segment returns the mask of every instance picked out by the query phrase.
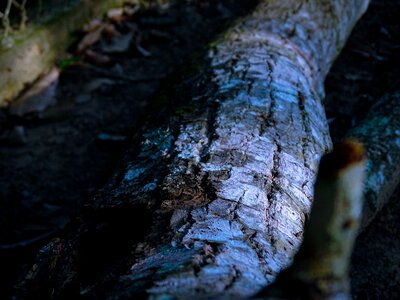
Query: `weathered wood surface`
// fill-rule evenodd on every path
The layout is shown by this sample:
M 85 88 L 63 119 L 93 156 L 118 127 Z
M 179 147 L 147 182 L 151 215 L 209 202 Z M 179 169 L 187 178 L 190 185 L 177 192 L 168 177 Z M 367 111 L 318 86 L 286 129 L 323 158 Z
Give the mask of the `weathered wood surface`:
M 320 156 L 332 147 L 322 102 L 324 79 L 333 61 L 345 42 L 354 24 L 367 8 L 368 0 L 277 1 L 271 0 L 261 2 L 252 14 L 240 22 L 213 46 L 209 53 L 210 66 L 205 74 L 189 83 L 197 87 L 198 95 L 186 100 L 193 112 L 185 117 L 171 119 L 169 125 L 147 133 L 143 139 L 139 153 L 128 159 L 129 163 L 97 197 L 91 206 L 95 221 L 84 221 L 79 230 L 45 248 L 25 283 L 37 289 L 36 281 L 40 274 L 47 274 L 52 297 L 68 294 L 99 295 L 110 298 L 145 297 L 161 298 L 166 295 L 186 299 L 248 297 L 273 280 L 279 271 L 289 265 L 301 241 L 304 223 L 310 211 L 317 163 Z M 131 218 L 139 218 L 142 213 L 147 212 L 147 221 L 142 224 L 138 221 L 130 228 L 132 240 L 124 243 L 133 244 L 133 252 L 127 254 L 117 267 L 99 270 L 91 267 L 95 265 L 84 261 L 91 257 L 81 244 L 88 246 L 87 236 L 101 230 L 100 222 L 109 224 L 119 218 L 121 211 L 132 212 Z M 120 247 L 112 238 L 101 243 L 105 248 Z M 96 280 L 83 281 L 89 272 L 98 272 Z M 103 257 L 93 254 L 98 263 L 109 258 L 106 251 Z M 123 268 L 124 263 L 132 266 L 129 272 Z
M 335 146 L 334 151 L 323 156 L 320 162 L 317 179 L 315 185 L 314 202 L 310 216 L 310 221 L 306 224 L 303 242 L 290 267 L 279 274 L 275 282 L 261 291 L 256 297 L 267 299 L 351 299 L 349 273 L 350 259 L 362 216 L 363 198 L 363 192 L 366 160 L 363 146 L 359 143 L 350 140 Z
M 353 129 L 348 134 L 349 137 L 355 138 L 364 144 L 367 150 L 368 164 L 367 169 L 368 173 L 365 190 L 365 202 L 363 215 L 362 226 L 364 228 L 369 224 L 384 205 L 388 202 L 394 191 L 400 182 L 400 91 L 389 92 L 376 103 L 370 110 L 362 121 Z

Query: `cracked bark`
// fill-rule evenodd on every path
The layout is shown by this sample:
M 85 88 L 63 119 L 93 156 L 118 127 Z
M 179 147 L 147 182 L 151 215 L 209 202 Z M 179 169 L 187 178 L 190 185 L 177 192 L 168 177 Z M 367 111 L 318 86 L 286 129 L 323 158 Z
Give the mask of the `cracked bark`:
M 319 157 L 332 147 L 322 102 L 324 79 L 333 61 L 345 42 L 354 24 L 367 8 L 368 0 L 277 1 L 261 1 L 252 14 L 239 22 L 211 47 L 208 58 L 209 66 L 203 74 L 186 83 L 196 87 L 196 94 L 188 105 L 192 113 L 172 117 L 167 126 L 145 133 L 138 155 L 130 159 L 108 187 L 103 189 L 90 206 L 96 216 L 94 221 L 84 221 L 79 230 L 62 241 L 56 241 L 42 251 L 42 255 L 22 286 L 36 285 L 39 273 L 50 273 L 52 296 L 76 294 L 111 298 L 148 297 L 159 299 L 167 295 L 183 299 L 246 297 L 253 295 L 265 285 L 271 283 L 279 272 L 289 265 L 301 241 L 304 223 L 309 213 L 312 201 L 313 187 Z M 89 257 L 81 253 L 84 233 L 101 231 L 99 223 L 121 218 L 121 212 L 132 212 L 131 218 L 138 218 L 147 211 L 149 224 L 135 223 L 129 245 L 133 245 L 133 252 L 126 254 L 124 261 L 103 269 L 95 279 L 85 280 L 83 261 Z M 60 255 L 56 250 L 66 246 L 71 250 Z M 131 265 L 131 270 L 121 272 L 121 265 Z M 138 232 L 148 229 L 144 238 Z M 110 211 L 117 211 L 113 218 L 109 217 Z

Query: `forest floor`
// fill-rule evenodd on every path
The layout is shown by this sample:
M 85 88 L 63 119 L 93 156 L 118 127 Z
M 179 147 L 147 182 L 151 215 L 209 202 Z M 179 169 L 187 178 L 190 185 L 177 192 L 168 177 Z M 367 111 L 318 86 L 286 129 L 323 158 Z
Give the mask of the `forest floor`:
M 145 119 L 153 115 L 149 104 L 163 84 L 168 84 L 168 79 L 195 54 L 200 52 L 231 21 L 244 11 L 235 1 L 194 1 L 163 8 L 148 8 L 134 12 L 128 17 L 122 17 L 116 12 L 110 14 L 99 35 L 98 29 L 88 29 L 71 49 L 84 48 L 78 61 L 75 56 L 62 60 L 59 65 L 63 68 L 60 75 L 40 97 L 28 104 L 20 101 L 0 112 L 0 225 L 0 290 L 7 291 L 0 294 L 0 298 L 9 298 L 12 284 L 30 265 L 38 249 L 63 230 L 67 223 L 78 215 L 81 207 L 111 176 L 129 147 L 133 138 Z M 384 94 L 400 88 L 400 22 L 400 0 L 375 0 L 355 30 L 328 77 L 326 85 L 327 91 L 326 108 L 334 141 L 339 141 L 349 129 L 357 123 L 370 106 Z M 352 275 L 354 297 L 360 299 L 399 299 L 400 293 L 400 189 L 374 222 L 359 236 L 353 258 Z M 90 36 L 98 42 L 89 48 L 89 44 Z

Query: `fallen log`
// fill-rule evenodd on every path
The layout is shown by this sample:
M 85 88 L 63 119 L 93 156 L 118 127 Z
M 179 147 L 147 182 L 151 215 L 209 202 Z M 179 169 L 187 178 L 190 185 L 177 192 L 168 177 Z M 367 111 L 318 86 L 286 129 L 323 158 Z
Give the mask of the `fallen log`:
M 167 125 L 149 131 L 143 137 L 140 151 L 127 160 L 126 165 L 98 195 L 88 209 L 88 213 L 76 230 L 72 230 L 63 240 L 56 240 L 41 251 L 37 262 L 21 286 L 21 296 L 33 290 L 54 298 L 80 295 L 105 298 L 148 297 L 159 299 L 166 297 L 205 299 L 215 298 L 246 297 L 253 295 L 265 285 L 271 283 L 279 272 L 289 265 L 301 242 L 304 224 L 309 215 L 318 160 L 332 146 L 322 102 L 324 79 L 333 61 L 343 46 L 354 24 L 367 8 L 368 0 L 278 1 L 262 1 L 252 14 L 241 21 L 212 46 L 208 59 L 209 67 L 193 80 L 186 81 L 186 85 L 195 86 L 196 93 L 190 95 L 191 101 L 172 117 Z M 124 236 L 121 241 L 114 236 L 123 230 Z

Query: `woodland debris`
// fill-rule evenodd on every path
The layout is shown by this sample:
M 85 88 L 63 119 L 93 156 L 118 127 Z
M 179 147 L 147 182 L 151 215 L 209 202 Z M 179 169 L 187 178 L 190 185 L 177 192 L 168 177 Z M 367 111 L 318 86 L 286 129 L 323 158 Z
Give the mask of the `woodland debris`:
M 43 111 L 50 106 L 54 105 L 57 101 L 56 96 L 56 91 L 60 72 L 57 68 L 53 68 L 50 72 L 40 79 L 28 89 L 17 99 L 10 104 L 9 111 L 10 115 L 23 116 L 30 113 L 37 113 Z
M 108 67 L 114 64 L 110 56 L 94 51 L 90 49 L 87 49 L 84 54 L 84 59 L 88 62 L 96 66 L 99 66 Z

